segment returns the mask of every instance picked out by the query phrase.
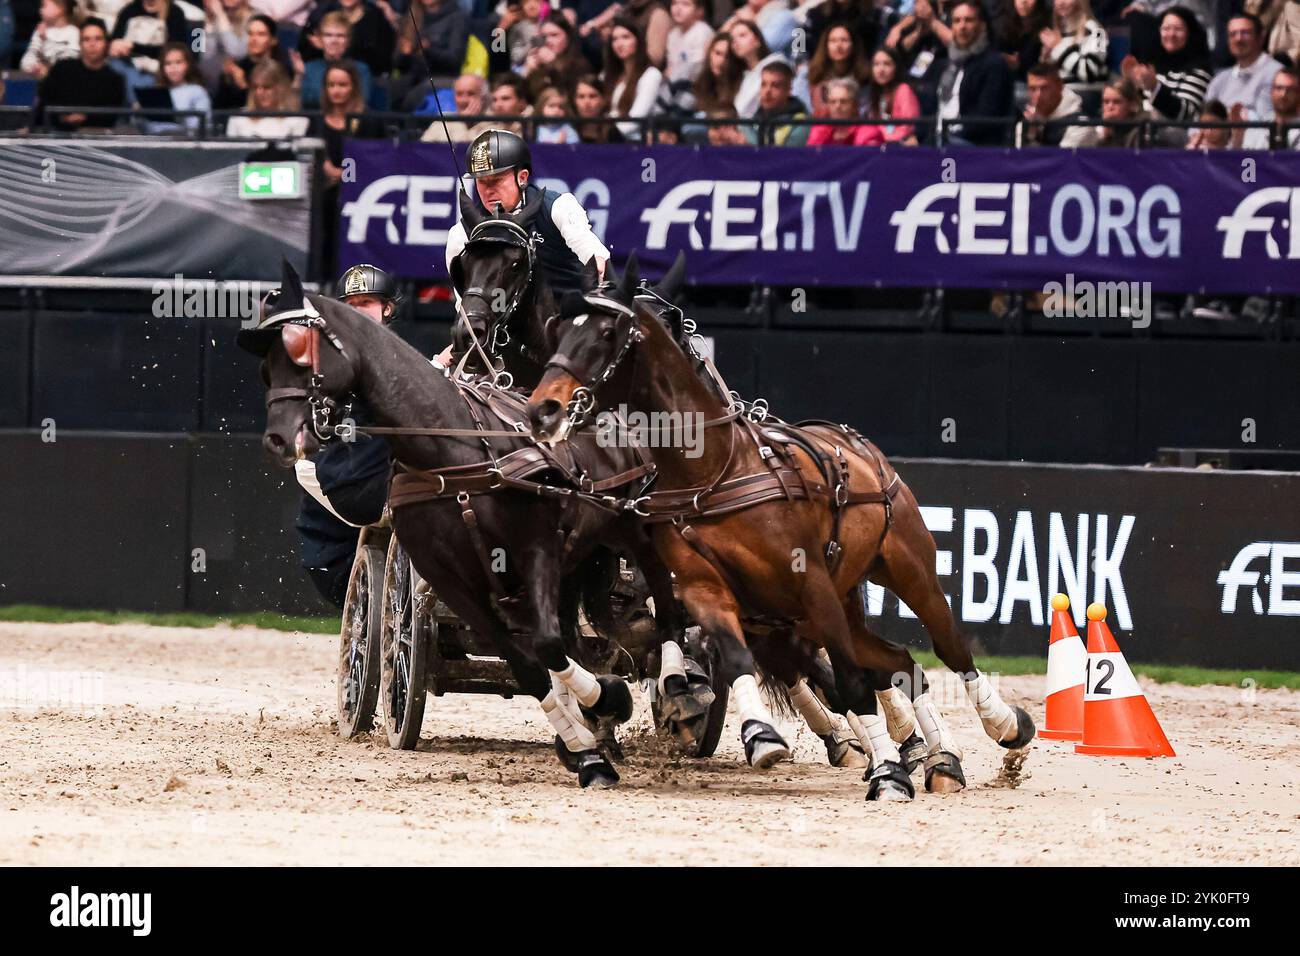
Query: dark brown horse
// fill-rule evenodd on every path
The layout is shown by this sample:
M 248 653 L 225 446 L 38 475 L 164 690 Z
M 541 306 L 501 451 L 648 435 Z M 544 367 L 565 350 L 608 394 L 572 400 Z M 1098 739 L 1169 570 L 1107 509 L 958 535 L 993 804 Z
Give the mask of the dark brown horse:
M 637 509 L 652 524 L 655 547 L 676 578 L 678 593 L 695 620 L 720 642 L 724 677 L 732 683 L 742 717 L 742 735 L 751 763 L 761 765 L 767 753 L 786 749 L 754 687 L 753 661 L 743 636 L 749 621 L 789 626 L 829 652 L 841 701 L 874 762 L 867 799 L 910 799 L 914 792 L 884 718 L 878 715 L 870 671 L 892 673 L 911 699 L 930 752 L 927 768 L 961 785 L 960 750 L 941 720 L 922 673 L 905 648 L 884 640 L 869 629 L 858 586 L 865 579 L 885 586 L 907 604 L 923 622 L 943 663 L 960 675 L 988 736 L 1009 749 L 1025 746 L 1034 736 L 1034 723 L 1021 708 L 1008 706 L 975 664 L 957 628 L 935 573 L 935 545 L 912 494 L 879 450 L 848 427 L 819 422 L 798 430 L 783 423 L 762 427 L 724 405 L 716 390 L 702 382 L 670 332 L 635 297 L 638 280 L 634 256 L 621 282 L 608 282 L 584 297 L 584 311 L 555 327 L 556 350 L 528 405 L 535 438 L 553 442 L 564 440 L 583 415 L 625 404 L 624 412 L 657 415 L 671 437 L 687 433 L 692 422 L 703 431 L 702 453 L 692 457 L 682 443 L 654 436 L 649 450 L 659 470 L 655 485 Z

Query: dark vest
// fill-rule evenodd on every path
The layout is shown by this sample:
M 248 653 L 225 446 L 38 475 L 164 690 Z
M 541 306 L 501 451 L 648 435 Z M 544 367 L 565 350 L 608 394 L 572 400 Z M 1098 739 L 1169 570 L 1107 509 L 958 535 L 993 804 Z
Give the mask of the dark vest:
M 581 290 L 583 263 L 570 248 L 552 218 L 552 209 L 555 202 L 562 194 L 552 189 L 543 190 L 532 184 L 525 186 L 524 199 L 525 204 L 534 200 L 540 191 L 542 198 L 542 207 L 532 224 L 532 231 L 536 246 L 538 261 L 549 286 L 556 294 L 572 290 Z

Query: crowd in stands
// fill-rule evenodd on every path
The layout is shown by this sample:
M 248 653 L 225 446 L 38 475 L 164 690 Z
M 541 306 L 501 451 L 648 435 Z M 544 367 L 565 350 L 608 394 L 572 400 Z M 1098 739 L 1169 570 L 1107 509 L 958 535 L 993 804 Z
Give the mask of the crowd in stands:
M 1295 148 L 1300 94 L 1300 0 L 808 0 L 622 0 L 359 0 L 177 0 L 0 0 L 0 59 L 12 88 L 28 83 L 35 105 L 21 125 L 67 131 L 128 126 L 145 132 L 183 135 L 216 116 L 229 136 L 277 139 L 313 133 L 324 136 L 335 176 L 345 135 L 382 134 L 381 114 L 424 117 L 424 139 L 466 142 L 488 125 L 509 128 L 546 143 L 650 141 L 661 143 L 878 146 L 932 141 L 939 121 L 949 143 L 1132 147 L 1147 120 L 1181 121 L 1183 127 L 1158 127 L 1158 144 L 1196 148 Z M 1202 124 L 1251 122 L 1272 125 L 1233 129 Z

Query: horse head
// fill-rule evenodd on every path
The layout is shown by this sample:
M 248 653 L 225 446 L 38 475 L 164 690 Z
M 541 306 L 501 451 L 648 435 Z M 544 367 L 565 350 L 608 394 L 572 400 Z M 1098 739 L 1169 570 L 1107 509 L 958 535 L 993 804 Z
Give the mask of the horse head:
M 499 204 L 491 215 L 481 211 L 463 189 L 458 191 L 461 216 L 467 239 L 465 246 L 450 264 L 451 280 L 461 300 L 461 314 L 453 330 L 454 348 L 460 354 L 472 348 L 474 339 L 486 348 L 500 329 L 508 322 L 531 289 L 537 276 L 536 254 L 530 226 L 543 205 L 540 195 L 515 213 L 506 214 Z
M 236 338 L 240 347 L 261 358 L 261 377 L 266 387 L 267 419 L 262 445 L 282 467 L 291 467 L 297 460 L 312 456 L 324 442 L 335 436 L 339 412 L 344 409 L 356 384 L 357 372 L 352 359 L 360 352 L 356 344 L 349 345 L 355 321 L 371 322 L 346 304 L 304 292 L 300 278 L 292 266 L 284 262 L 279 296 L 268 296 L 258 326 L 241 330 Z

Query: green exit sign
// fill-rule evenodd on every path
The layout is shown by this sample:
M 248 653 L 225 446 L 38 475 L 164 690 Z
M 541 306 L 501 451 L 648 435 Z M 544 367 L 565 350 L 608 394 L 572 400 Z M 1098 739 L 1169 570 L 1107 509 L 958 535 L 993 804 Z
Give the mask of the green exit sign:
M 241 163 L 239 167 L 239 196 L 244 199 L 276 199 L 299 198 L 302 194 L 302 184 L 301 165 L 298 161 L 255 163 Z

